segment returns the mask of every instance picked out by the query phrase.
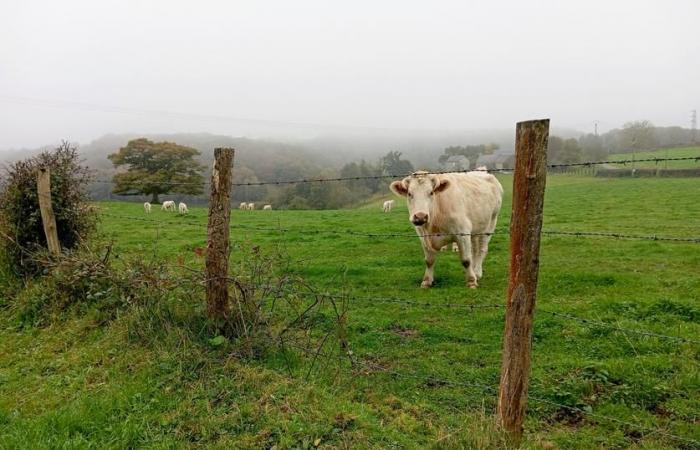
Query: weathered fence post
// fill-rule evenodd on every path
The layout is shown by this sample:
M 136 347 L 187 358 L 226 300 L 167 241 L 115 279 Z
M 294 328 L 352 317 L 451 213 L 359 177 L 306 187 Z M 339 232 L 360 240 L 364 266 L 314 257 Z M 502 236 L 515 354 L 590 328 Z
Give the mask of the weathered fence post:
M 522 436 L 528 393 L 528 386 L 531 362 L 531 338 L 539 265 L 539 249 L 547 166 L 546 161 L 549 127 L 549 119 L 519 122 L 516 128 L 515 165 L 513 185 L 512 215 L 510 229 L 510 262 L 504 336 L 504 343 L 498 407 L 499 421 L 515 446 L 519 445 Z
M 229 225 L 230 221 L 230 197 L 232 181 L 232 170 L 234 155 L 234 149 L 224 148 L 215 148 L 214 153 L 214 161 L 211 179 L 211 187 L 208 220 L 208 236 L 206 258 L 206 297 L 208 314 L 211 319 L 221 321 L 229 317 L 230 308 L 228 298 Z
M 39 169 L 37 179 L 37 188 L 40 212 L 47 243 L 47 247 L 51 255 L 59 255 L 61 250 L 57 233 L 57 229 L 55 217 L 52 206 L 50 184 L 50 170 L 43 167 Z

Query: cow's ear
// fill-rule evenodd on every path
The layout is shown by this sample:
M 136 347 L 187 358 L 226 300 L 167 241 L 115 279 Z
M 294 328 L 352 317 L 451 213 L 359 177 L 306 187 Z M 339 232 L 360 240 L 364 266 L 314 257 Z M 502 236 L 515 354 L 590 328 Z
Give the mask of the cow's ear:
M 438 183 L 434 190 L 437 193 L 442 192 L 449 187 L 450 183 L 447 179 L 438 180 Z
M 408 193 L 408 189 L 403 180 L 398 180 L 400 181 L 395 181 L 391 183 L 390 187 L 391 191 L 400 196 L 407 196 Z

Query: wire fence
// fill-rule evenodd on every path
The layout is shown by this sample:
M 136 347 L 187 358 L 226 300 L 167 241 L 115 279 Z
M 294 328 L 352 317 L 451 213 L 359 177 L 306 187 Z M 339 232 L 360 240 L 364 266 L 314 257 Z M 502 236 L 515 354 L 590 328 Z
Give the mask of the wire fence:
M 269 226 L 258 226 L 234 223 L 228 226 L 232 229 L 239 229 L 248 231 L 296 234 L 318 236 L 348 236 L 372 238 L 401 238 L 432 237 L 477 236 L 510 235 L 506 227 L 487 233 L 371 233 L 348 229 L 339 229 L 331 230 L 305 227 L 299 229 Z M 615 232 L 582 231 L 552 230 L 544 229 L 541 233 L 547 236 L 587 237 L 610 238 L 628 240 L 637 240 L 660 241 L 688 243 L 700 243 L 700 236 L 676 236 L 631 234 Z M 206 224 L 185 223 L 175 220 L 162 220 L 150 219 L 137 216 L 116 215 L 106 212 L 101 212 L 102 216 L 164 225 L 170 225 L 195 229 L 208 229 Z
M 503 311 L 506 305 L 499 303 L 474 303 L 443 300 L 374 296 L 361 296 L 346 292 L 320 290 L 312 294 L 324 298 L 347 301 L 350 307 L 382 307 L 386 305 L 406 309 L 465 311 Z M 353 368 L 373 373 L 385 373 L 391 376 L 448 386 L 476 388 L 489 395 L 498 393 L 498 386 L 468 381 L 459 381 L 398 371 L 372 362 L 373 354 L 356 354 L 353 349 L 340 349 L 344 354 L 327 353 L 322 346 L 314 349 L 287 342 L 287 345 L 308 356 L 331 359 L 347 357 Z M 441 233 L 423 234 L 398 232 L 371 233 L 350 229 L 292 228 L 241 224 L 231 224 L 230 228 L 258 233 L 302 234 L 316 237 L 333 236 L 349 236 L 361 238 L 396 238 L 476 236 L 507 235 L 509 230 L 503 228 L 487 233 Z M 626 336 L 636 336 L 640 339 L 654 339 L 681 344 L 700 344 L 699 339 L 660 333 L 652 330 L 624 327 L 618 324 L 576 315 L 566 312 L 554 311 L 546 307 L 537 307 L 536 312 L 566 322 L 575 322 L 589 329 L 604 329 Z M 529 401 L 582 414 L 597 420 L 602 420 L 681 442 L 700 446 L 700 441 L 669 432 L 663 429 L 623 420 L 595 412 L 590 408 L 568 405 L 537 395 L 530 394 Z M 541 234 L 548 236 L 579 238 L 606 238 L 700 244 L 700 236 L 677 236 L 632 234 L 615 232 L 560 230 L 545 230 Z M 184 222 L 180 220 L 161 220 L 144 217 L 115 214 L 108 211 L 101 211 L 100 216 L 149 224 L 155 226 L 154 251 L 165 228 L 169 226 L 206 232 L 208 228 L 206 224 Z M 354 181 L 369 179 L 399 178 L 404 176 L 394 174 L 362 177 L 314 178 L 243 183 L 234 183 L 234 186 L 251 186 Z M 700 155 L 696 157 L 662 158 L 651 158 L 548 165 L 550 169 L 608 164 L 627 164 L 643 162 L 656 162 L 693 160 L 700 161 Z M 193 273 L 201 285 L 208 281 L 201 269 L 180 264 L 171 267 Z M 309 291 L 287 289 L 291 293 L 298 295 L 310 295 Z M 270 289 L 274 287 L 269 285 L 252 285 L 257 289 Z M 433 174 L 458 173 L 467 171 L 427 172 Z M 507 172 L 513 169 L 487 170 L 487 172 Z M 167 184 L 172 186 L 190 184 L 173 182 Z M 96 182 L 113 183 L 106 180 L 97 180 Z
M 360 176 L 330 177 L 313 177 L 288 180 L 277 180 L 242 182 L 235 182 L 231 185 L 235 187 L 258 186 L 275 186 L 295 184 L 322 183 L 329 183 L 359 181 L 394 179 L 401 179 L 409 174 L 384 174 Z M 558 169 L 578 167 L 591 167 L 605 165 L 623 165 L 650 162 L 657 164 L 662 162 L 685 161 L 693 161 L 700 162 L 700 155 L 695 156 L 681 157 L 626 159 L 599 161 L 590 161 L 575 163 L 549 164 L 547 169 Z M 178 181 L 128 181 L 131 186 L 160 185 L 173 187 L 178 186 L 201 187 L 209 186 L 207 182 L 197 183 Z M 436 171 L 429 171 L 421 172 L 425 175 L 438 175 L 473 172 L 502 173 L 514 172 L 514 168 L 489 169 L 485 168 L 477 168 L 473 169 Z M 92 183 L 114 184 L 114 180 L 96 179 Z

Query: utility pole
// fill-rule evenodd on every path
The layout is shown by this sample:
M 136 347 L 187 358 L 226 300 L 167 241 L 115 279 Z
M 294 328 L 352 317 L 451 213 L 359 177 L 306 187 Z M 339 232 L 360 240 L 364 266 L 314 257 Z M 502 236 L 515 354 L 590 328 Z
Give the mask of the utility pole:
M 697 109 L 696 111 L 695 109 L 691 111 L 691 143 L 696 143 L 697 125 Z
M 599 123 L 598 121 L 594 121 L 594 134 L 597 138 L 598 134 L 598 123 Z

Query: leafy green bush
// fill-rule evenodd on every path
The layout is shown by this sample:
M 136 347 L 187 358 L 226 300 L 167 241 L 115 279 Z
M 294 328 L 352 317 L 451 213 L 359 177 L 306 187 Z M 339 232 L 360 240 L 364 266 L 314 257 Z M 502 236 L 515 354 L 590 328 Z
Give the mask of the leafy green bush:
M 12 164 L 7 168 L 3 183 L 0 187 L 0 250 L 3 254 L 2 262 L 16 275 L 24 276 L 39 274 L 42 268 L 35 255 L 47 247 L 39 206 L 36 181 L 38 168 L 47 167 L 51 172 L 51 197 L 59 240 L 63 249 L 74 249 L 95 227 L 97 215 L 88 207 L 87 185 L 90 180 L 89 168 L 80 165 L 77 149 L 65 142 L 52 151 L 45 151 L 38 155 Z

